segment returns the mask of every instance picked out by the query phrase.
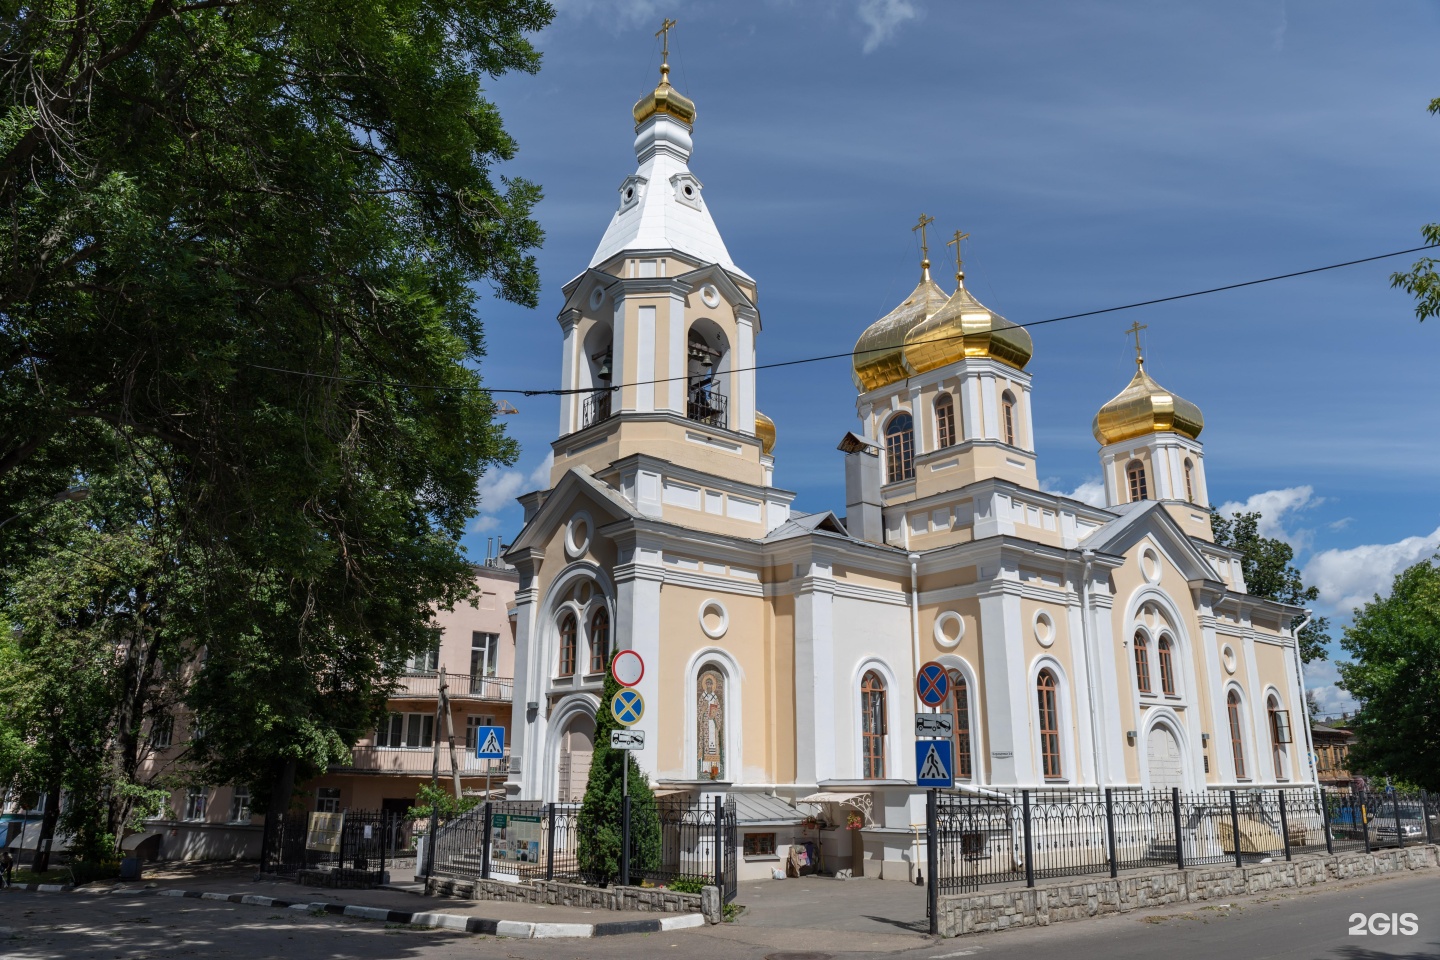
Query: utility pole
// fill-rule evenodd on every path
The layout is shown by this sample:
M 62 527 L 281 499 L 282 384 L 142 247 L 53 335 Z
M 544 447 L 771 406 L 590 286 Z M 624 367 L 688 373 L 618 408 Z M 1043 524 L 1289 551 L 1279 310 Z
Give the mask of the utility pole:
M 456 750 L 453 719 L 448 699 L 448 682 L 445 668 L 441 666 L 440 671 L 439 700 L 439 709 L 443 713 L 446 729 L 453 783 L 454 794 L 458 802 L 462 795 L 461 779 Z

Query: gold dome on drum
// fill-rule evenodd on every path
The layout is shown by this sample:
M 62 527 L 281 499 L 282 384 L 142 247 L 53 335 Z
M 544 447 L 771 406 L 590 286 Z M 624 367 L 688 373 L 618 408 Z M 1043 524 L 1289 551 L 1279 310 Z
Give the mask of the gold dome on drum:
M 904 358 L 915 374 L 924 373 L 966 358 L 992 358 L 1022 371 L 1033 354 L 1033 341 L 1026 330 L 983 306 L 963 285 L 960 278 L 955 293 L 934 316 L 909 330 L 904 339 Z
M 641 98 L 636 104 L 633 111 L 634 118 L 637 125 L 658 113 L 663 113 L 673 117 L 689 126 L 693 126 L 696 115 L 695 103 L 672 87 L 668 79 L 669 70 L 668 62 L 661 65 L 661 81 L 653 92 Z
M 1204 427 L 1203 414 L 1196 405 L 1167 391 L 1144 371 L 1143 360 L 1137 359 L 1137 372 L 1128 386 L 1099 410 L 1091 426 L 1095 437 L 1103 446 L 1133 439 L 1157 432 L 1175 432 L 1197 440 Z
M 764 455 L 772 455 L 775 447 L 777 437 L 775 424 L 769 417 L 757 410 L 755 414 L 755 432 L 762 445 L 762 451 Z
M 901 304 L 868 327 L 856 342 L 852 358 L 854 379 L 857 386 L 866 392 L 906 379 L 912 373 L 905 363 L 904 349 L 907 335 L 912 329 L 926 322 L 944 306 L 948 298 L 942 289 L 930 278 L 927 260 L 921 282 Z

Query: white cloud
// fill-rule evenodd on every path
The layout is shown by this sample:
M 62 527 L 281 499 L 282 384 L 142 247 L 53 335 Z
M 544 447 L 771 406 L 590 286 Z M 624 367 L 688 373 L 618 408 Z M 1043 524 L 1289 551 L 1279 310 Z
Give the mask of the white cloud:
M 1072 491 L 1066 492 L 1058 486 L 1057 478 L 1049 478 L 1041 482 L 1041 489 L 1046 492 L 1062 496 L 1089 504 L 1093 506 L 1102 507 L 1106 506 L 1106 498 L 1103 480 L 1099 477 L 1087 478 Z
M 1243 502 L 1233 501 L 1222 504 L 1219 508 L 1220 513 L 1227 516 L 1243 512 L 1259 512 L 1261 517 L 1257 527 L 1258 534 L 1263 537 L 1280 539 L 1301 550 L 1310 540 L 1310 531 L 1301 530 L 1291 533 L 1281 523 L 1287 513 L 1292 514 L 1313 508 L 1323 503 L 1325 498 L 1315 496 L 1311 485 L 1295 487 L 1267 491 L 1253 495 Z
M 1436 553 L 1440 546 L 1440 528 L 1426 535 L 1409 537 L 1393 543 L 1363 545 L 1347 549 L 1330 549 L 1317 554 L 1304 566 L 1303 581 L 1319 589 L 1321 601 L 1330 605 L 1342 615 L 1369 601 L 1377 594 L 1386 595 L 1396 574 Z
M 1338 716 L 1347 712 L 1354 713 L 1358 708 L 1358 704 L 1348 691 L 1342 689 L 1338 686 L 1339 676 L 1336 664 L 1329 660 L 1311 662 L 1304 666 L 1305 682 L 1307 690 L 1313 693 L 1319 708 L 1320 716 Z
M 485 474 L 478 485 L 480 515 L 472 525 L 472 532 L 483 533 L 497 529 L 502 523 L 499 514 L 513 507 L 515 498 L 531 491 L 548 488 L 554 452 L 548 454 L 530 473 L 516 469 L 505 469 Z
M 899 26 L 907 21 L 918 18 L 919 12 L 910 0 L 861 0 L 857 12 L 859 18 L 868 30 L 863 47 L 863 52 L 869 54 L 892 37 Z

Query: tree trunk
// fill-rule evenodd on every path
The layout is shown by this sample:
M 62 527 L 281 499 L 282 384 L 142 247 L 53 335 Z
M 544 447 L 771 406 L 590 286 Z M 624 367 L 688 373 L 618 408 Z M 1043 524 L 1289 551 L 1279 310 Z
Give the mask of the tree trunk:
M 50 777 L 46 785 L 45 808 L 42 819 L 40 837 L 37 843 L 37 850 L 32 863 L 32 872 L 41 873 L 49 868 L 50 852 L 60 812 L 60 800 L 62 785 L 61 773 L 57 770 Z

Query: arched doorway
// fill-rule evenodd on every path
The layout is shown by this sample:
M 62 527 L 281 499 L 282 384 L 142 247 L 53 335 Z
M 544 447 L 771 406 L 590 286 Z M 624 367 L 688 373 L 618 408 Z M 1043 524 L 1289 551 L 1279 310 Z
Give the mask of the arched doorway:
M 573 715 L 561 736 L 556 798 L 557 802 L 578 802 L 583 800 L 589 773 L 593 748 L 595 725 L 594 718 L 582 712 Z
M 1184 788 L 1183 762 L 1177 739 L 1171 729 L 1163 723 L 1157 723 L 1148 733 L 1146 748 L 1151 788 L 1168 790 L 1175 787 Z

